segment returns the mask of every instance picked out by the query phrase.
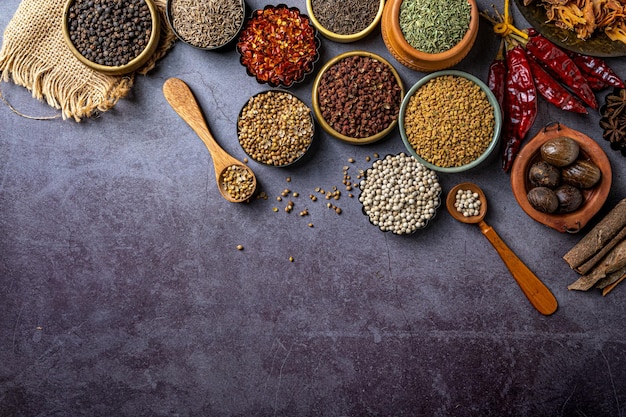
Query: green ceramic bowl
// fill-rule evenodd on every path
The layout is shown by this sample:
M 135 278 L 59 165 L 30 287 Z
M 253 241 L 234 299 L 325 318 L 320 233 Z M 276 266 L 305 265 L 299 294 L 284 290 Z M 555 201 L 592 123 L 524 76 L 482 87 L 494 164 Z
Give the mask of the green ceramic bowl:
M 478 78 L 468 73 L 456 70 L 445 70 L 434 72 L 424 77 L 411 87 L 405 96 L 401 104 L 398 125 L 401 137 L 409 153 L 415 157 L 420 163 L 433 170 L 444 173 L 455 173 L 464 172 L 478 166 L 486 160 L 498 147 L 502 123 L 502 116 L 500 107 L 494 95 L 488 87 Z M 463 77 L 477 84 L 485 93 L 494 112 L 494 124 L 493 135 L 489 144 L 485 151 L 478 157 L 469 163 L 461 166 L 449 167 L 441 167 L 427 161 L 419 155 L 411 144 L 406 133 L 405 116 L 408 105 L 411 98 L 421 87 L 434 78 L 448 75 Z

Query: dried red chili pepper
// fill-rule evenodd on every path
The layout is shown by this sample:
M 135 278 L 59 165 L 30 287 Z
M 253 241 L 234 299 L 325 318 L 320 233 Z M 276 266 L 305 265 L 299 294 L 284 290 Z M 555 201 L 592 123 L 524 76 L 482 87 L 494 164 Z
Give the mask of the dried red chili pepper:
M 556 80 L 533 58 L 529 58 L 528 60 L 534 80 L 537 91 L 550 103 L 564 110 L 584 114 L 588 113 L 584 105 Z
M 591 75 L 585 74 L 584 74 L 586 78 L 588 83 L 593 91 L 595 92 L 600 91 L 608 87 L 608 84 L 607 84 L 602 80 L 598 78 Z
M 584 75 L 592 76 L 603 81 L 607 85 L 620 88 L 626 87 L 623 81 L 609 66 L 603 59 L 596 57 L 586 55 L 571 51 L 565 51 L 578 67 Z
M 488 86 L 495 96 L 497 101 L 500 105 L 501 111 L 504 112 L 504 107 L 506 84 L 506 75 L 507 71 L 506 62 L 504 54 L 504 41 L 502 41 L 496 56 L 490 65 L 488 72 Z
M 506 80 L 505 112 L 506 114 L 505 145 L 503 153 L 502 167 L 505 172 L 509 171 L 525 137 L 535 121 L 537 113 L 537 95 L 533 77 L 525 50 L 519 44 L 506 51 L 506 63 L 508 68 Z
M 312 71 L 314 63 L 318 55 L 317 49 L 318 45 L 315 30 L 306 16 L 300 14 L 297 9 L 279 5 L 256 11 L 247 23 L 238 40 L 237 47 L 241 55 L 240 61 L 247 69 L 250 75 L 256 76 L 257 80 L 268 83 L 273 86 L 281 85 L 288 87 L 293 83 L 302 80 L 307 72 Z
M 598 104 L 593 91 L 581 71 L 571 58 L 561 49 L 542 35 L 533 31 L 529 31 L 530 35 L 525 47 L 528 52 L 551 71 L 555 77 L 567 86 L 585 103 L 593 109 L 598 109 Z

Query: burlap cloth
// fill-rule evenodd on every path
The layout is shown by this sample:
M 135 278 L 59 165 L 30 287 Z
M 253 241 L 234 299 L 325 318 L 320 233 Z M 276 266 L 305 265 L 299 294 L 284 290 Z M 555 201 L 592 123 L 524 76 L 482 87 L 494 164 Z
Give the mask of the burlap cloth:
M 16 84 L 24 87 L 31 91 L 34 98 L 46 101 L 48 105 L 61 110 L 63 119 L 72 118 L 77 121 L 112 108 L 118 101 L 129 93 L 136 74 L 145 74 L 153 68 L 174 43 L 175 37 L 166 22 L 165 9 L 167 0 L 153 0 L 161 15 L 161 30 L 160 43 L 152 58 L 135 73 L 119 76 L 106 75 L 88 68 L 77 59 L 66 46 L 62 31 L 62 19 L 65 0 L 23 0 L 5 30 L 0 55 L 0 82 L 12 80 Z

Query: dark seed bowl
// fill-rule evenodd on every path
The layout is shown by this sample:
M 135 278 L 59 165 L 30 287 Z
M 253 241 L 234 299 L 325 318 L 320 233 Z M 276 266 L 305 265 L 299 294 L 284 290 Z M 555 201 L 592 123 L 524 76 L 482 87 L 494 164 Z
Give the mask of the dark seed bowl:
M 318 122 L 322 129 L 335 138 L 345 142 L 357 145 L 363 145 L 373 143 L 383 139 L 396 128 L 400 114 L 400 108 L 405 92 L 404 86 L 401 77 L 397 71 L 389 61 L 377 54 L 371 52 L 359 50 L 355 50 L 339 54 L 327 62 L 319 71 L 314 81 L 312 89 L 312 102 L 314 113 Z M 320 99 L 319 88 L 325 73 L 326 73 L 335 65 L 346 59 L 354 56 L 371 58 L 381 63 L 389 68 L 394 77 L 396 82 L 400 89 L 400 92 L 397 104 L 398 112 L 395 119 L 385 128 L 378 132 L 367 137 L 352 137 L 335 130 L 329 121 L 324 118 L 322 106 Z
M 282 168 L 292 166 L 305 161 L 310 155 L 314 148 L 316 131 L 315 126 L 315 121 L 311 109 L 299 98 L 294 94 L 288 91 L 280 89 L 272 89 L 255 94 L 249 98 L 247 102 L 243 105 L 239 113 L 237 123 L 237 134 L 240 146 L 249 158 L 263 165 Z M 249 104 L 262 96 L 277 95 L 277 94 L 286 95 L 282 97 L 290 97 L 291 100 L 295 100 L 302 111 L 296 115 L 300 118 L 287 123 L 287 128 L 294 128 L 298 120 L 302 121 L 303 123 L 310 122 L 310 132 L 305 132 L 307 136 L 302 139 L 304 143 L 304 147 L 296 152 L 286 153 L 282 159 L 278 160 L 270 160 L 269 157 L 265 158 L 261 158 L 253 152 L 265 144 L 269 145 L 268 141 L 262 142 L 261 138 L 255 138 L 254 150 L 252 144 L 248 145 L 242 143 L 242 133 L 244 120 L 244 111 Z M 279 129 L 277 132 L 273 132 L 272 139 L 277 139 L 284 130 Z M 276 145 L 279 149 L 284 149 L 279 145 L 272 141 L 272 145 Z M 273 121 L 271 125 L 278 125 L 278 121 Z M 297 133 L 293 131 L 287 131 L 287 133 Z M 282 112 L 278 116 L 287 114 Z
M 148 7 L 151 19 L 151 32 L 148 41 L 141 52 L 132 59 L 123 65 L 113 66 L 104 65 L 94 62 L 83 55 L 77 48 L 71 39 L 69 24 L 70 14 L 70 9 L 77 0 L 68 0 L 65 4 L 63 12 L 62 25 L 62 31 L 65 42 L 68 48 L 77 59 L 87 66 L 92 69 L 108 75 L 121 75 L 130 73 L 139 69 L 151 58 L 157 48 L 160 37 L 160 17 L 158 9 L 152 0 L 143 0 Z
M 241 21 L 234 22 L 238 28 L 232 36 L 224 42 L 220 44 L 207 46 L 201 46 L 182 36 L 174 24 L 174 17 L 172 11 L 172 0 L 167 0 L 166 9 L 166 15 L 169 27 L 178 39 L 188 45 L 197 49 L 209 51 L 220 52 L 234 49 L 239 35 L 244 26 L 247 14 L 247 6 L 244 0 L 240 1 L 242 9 Z
M 441 205 L 441 194 L 442 190 L 440 184 L 434 198 L 433 212 L 431 217 L 425 221 L 423 226 L 418 226 L 407 232 L 392 230 L 388 230 L 373 222 L 371 217 L 366 210 L 364 202 L 362 201 L 363 193 L 362 183 L 367 180 L 373 169 L 375 164 L 379 161 L 389 158 L 399 157 L 401 156 L 415 158 L 402 152 L 398 154 L 388 154 L 383 158 L 373 161 L 371 166 L 364 173 L 363 178 L 359 184 L 359 189 L 360 191 L 358 199 L 362 207 L 362 213 L 367 217 L 369 222 L 380 230 L 386 233 L 389 232 L 395 235 L 404 236 L 412 235 L 418 231 L 426 229 L 435 219 Z M 420 161 L 414 160 L 420 165 L 434 175 L 437 182 L 439 182 L 438 175 L 436 171 L 430 169 L 419 162 Z
M 321 43 L 317 30 L 308 16 L 300 12 L 298 8 L 288 6 L 284 4 L 267 5 L 262 9 L 255 9 L 246 21 L 239 35 L 236 48 L 240 55 L 240 64 L 246 68 L 246 72 L 249 76 L 254 77 L 259 84 L 266 84 L 273 88 L 279 87 L 288 88 L 305 80 L 308 75 L 312 73 L 320 57 L 319 51 Z M 310 36 L 307 38 L 312 50 L 311 56 L 301 70 L 287 76 L 278 73 L 285 67 L 285 60 L 278 62 L 260 74 L 254 66 L 247 62 L 253 55 L 260 56 L 276 57 L 277 55 L 269 52 L 267 42 L 270 42 L 277 32 L 284 35 L 282 27 L 279 31 L 272 31 L 260 25 L 265 12 L 289 12 L 300 18 L 307 29 Z M 258 36 L 253 46 L 247 45 L 246 37 L 256 30 Z M 293 42 L 286 43 L 293 48 Z

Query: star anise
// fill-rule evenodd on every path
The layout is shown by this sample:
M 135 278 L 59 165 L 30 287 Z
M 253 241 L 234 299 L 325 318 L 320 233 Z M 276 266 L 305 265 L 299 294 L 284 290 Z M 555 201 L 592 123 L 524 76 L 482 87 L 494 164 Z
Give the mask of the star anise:
M 600 127 L 604 130 L 603 134 L 603 138 L 613 144 L 613 143 L 617 144 L 626 141 L 626 125 L 624 119 L 621 117 L 610 117 L 606 118 L 602 118 L 600 121 Z

